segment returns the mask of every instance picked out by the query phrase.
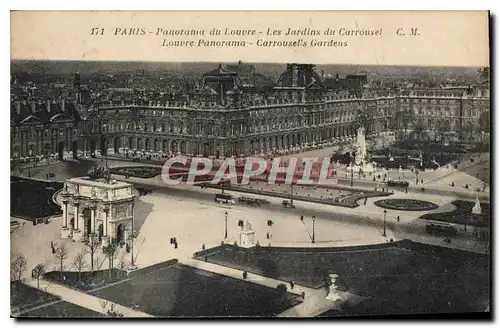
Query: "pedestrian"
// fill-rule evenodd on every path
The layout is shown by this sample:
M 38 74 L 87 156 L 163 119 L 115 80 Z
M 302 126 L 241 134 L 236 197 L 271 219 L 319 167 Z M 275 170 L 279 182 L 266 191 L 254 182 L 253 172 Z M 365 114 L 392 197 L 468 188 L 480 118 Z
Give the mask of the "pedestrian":
M 398 214 L 397 218 L 397 222 L 401 221 L 400 220 L 400 216 Z
M 176 239 L 174 242 L 174 248 L 177 249 L 178 247 L 178 243 Z
M 366 207 L 367 200 L 366 196 L 364 199 L 364 204 Z
M 247 278 L 247 274 L 248 275 L 247 271 L 244 271 L 242 275 L 244 280 L 248 279 Z
M 171 237 L 170 239 L 170 243 L 172 246 L 173 242 L 173 237 Z
M 421 179 L 421 184 L 423 184 L 423 179 Z
M 202 244 L 202 250 L 205 250 L 206 247 L 205 244 Z
M 304 301 L 305 298 L 305 293 L 303 290 L 301 294 Z
M 293 291 L 294 285 L 294 281 L 291 281 L 290 283 L 290 287 Z

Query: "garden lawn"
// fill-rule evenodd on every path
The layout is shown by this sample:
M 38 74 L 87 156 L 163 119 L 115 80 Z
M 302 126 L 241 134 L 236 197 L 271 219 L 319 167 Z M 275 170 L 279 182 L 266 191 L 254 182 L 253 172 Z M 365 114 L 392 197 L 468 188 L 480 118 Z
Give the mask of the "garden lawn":
M 289 293 L 281 293 L 275 289 L 193 268 L 177 264 L 173 266 L 139 276 L 131 280 L 93 292 L 92 295 L 129 307 L 134 307 L 141 311 L 157 316 L 182 317 L 192 317 L 247 316 L 274 316 L 302 301 L 300 297 Z
M 326 277 L 333 273 L 338 275 L 337 283 L 338 289 L 369 298 L 362 305 L 345 313 L 367 314 L 379 314 L 483 311 L 484 304 L 489 300 L 489 264 L 488 257 L 484 255 L 405 241 L 378 245 L 340 248 L 306 249 L 259 247 L 245 249 L 234 247 L 219 247 L 217 252 L 207 253 L 207 261 L 286 281 L 294 281 L 298 284 L 316 288 L 326 285 Z
M 59 300 L 58 297 L 44 292 L 37 289 L 21 283 L 17 281 L 13 281 L 10 286 L 11 290 L 11 312 L 21 312 L 41 305 Z
M 490 203 L 481 203 L 481 214 L 477 215 L 471 214 L 472 209 L 475 203 L 470 201 L 456 200 L 451 202 L 456 208 L 453 210 L 448 212 L 428 213 L 423 215 L 418 218 L 420 219 L 446 222 L 450 223 L 473 226 L 484 227 L 490 227 Z
M 106 317 L 104 314 L 90 310 L 68 302 L 62 301 L 56 303 L 29 311 L 20 315 L 20 318 L 62 318 L 66 319 L 71 318 L 81 318 Z
M 60 207 L 51 200 L 55 192 L 63 188 L 63 184 L 58 182 L 46 182 L 21 178 L 11 176 L 11 216 L 18 217 L 29 220 L 51 216 L 60 215 L 62 212 Z

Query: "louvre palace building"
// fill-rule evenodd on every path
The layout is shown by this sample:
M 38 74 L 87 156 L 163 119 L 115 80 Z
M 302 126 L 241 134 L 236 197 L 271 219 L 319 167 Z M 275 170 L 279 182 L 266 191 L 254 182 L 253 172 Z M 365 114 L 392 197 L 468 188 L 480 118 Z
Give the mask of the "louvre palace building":
M 366 75 L 349 75 L 345 78 L 334 77 L 326 78 L 310 64 L 288 64 L 285 71 L 266 88 L 259 88 L 260 81 L 252 66 L 240 64 L 223 66 L 202 75 L 193 87 L 173 95 L 161 92 L 153 95 L 124 88 L 94 92 L 87 85 L 81 85 L 79 73 L 75 74 L 70 90 L 55 96 L 37 93 L 24 85 L 22 96 L 11 96 L 11 158 L 37 158 L 49 156 L 55 158 L 109 155 L 115 156 L 164 158 L 176 154 L 222 157 L 295 151 L 326 146 L 346 141 L 355 136 L 359 126 L 364 125 L 369 135 L 390 131 L 425 129 L 430 135 L 439 133 L 443 137 L 464 141 L 476 141 L 486 133 L 483 118 L 490 115 L 489 83 L 481 82 L 471 86 L 442 86 L 438 88 L 422 88 L 412 87 L 387 89 L 365 88 Z M 12 83 L 10 88 L 22 88 Z

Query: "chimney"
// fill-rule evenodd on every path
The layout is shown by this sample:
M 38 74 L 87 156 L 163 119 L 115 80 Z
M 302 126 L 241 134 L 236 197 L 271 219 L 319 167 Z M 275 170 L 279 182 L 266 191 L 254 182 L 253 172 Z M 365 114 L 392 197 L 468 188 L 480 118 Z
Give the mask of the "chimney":
M 291 79 L 292 87 L 296 87 L 298 82 L 298 68 L 296 64 L 292 64 L 291 69 L 291 75 L 292 73 Z
M 35 101 L 31 101 L 30 104 L 30 108 L 31 106 L 32 113 L 35 113 L 36 109 L 36 103 Z
M 51 107 L 51 102 L 52 101 L 48 100 L 46 102 L 46 107 L 47 113 L 50 113 Z
M 65 99 L 61 99 L 61 112 L 65 112 Z
M 15 104 L 17 114 L 20 115 L 21 111 L 21 103 L 20 101 L 16 101 Z

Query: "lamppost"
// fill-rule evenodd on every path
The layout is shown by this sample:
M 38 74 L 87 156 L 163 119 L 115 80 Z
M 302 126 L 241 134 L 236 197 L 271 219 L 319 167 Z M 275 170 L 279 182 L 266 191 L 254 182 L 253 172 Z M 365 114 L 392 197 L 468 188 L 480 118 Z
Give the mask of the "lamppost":
M 132 231 L 131 232 L 131 265 L 133 268 L 135 264 L 134 263 L 134 239 L 135 235 L 134 230 L 134 210 L 135 204 L 132 204 L 132 223 L 131 227 Z
M 228 213 L 229 212 L 225 211 L 225 230 L 224 239 L 227 239 L 228 237 L 227 225 L 228 219 Z
M 384 221 L 383 232 L 383 236 L 386 237 L 386 217 L 387 211 L 388 210 L 384 209 Z
M 313 229 L 312 236 L 312 243 L 315 243 L 315 216 L 312 216 Z
M 351 153 L 351 176 L 350 185 L 352 188 L 353 184 L 353 170 L 354 158 Z

